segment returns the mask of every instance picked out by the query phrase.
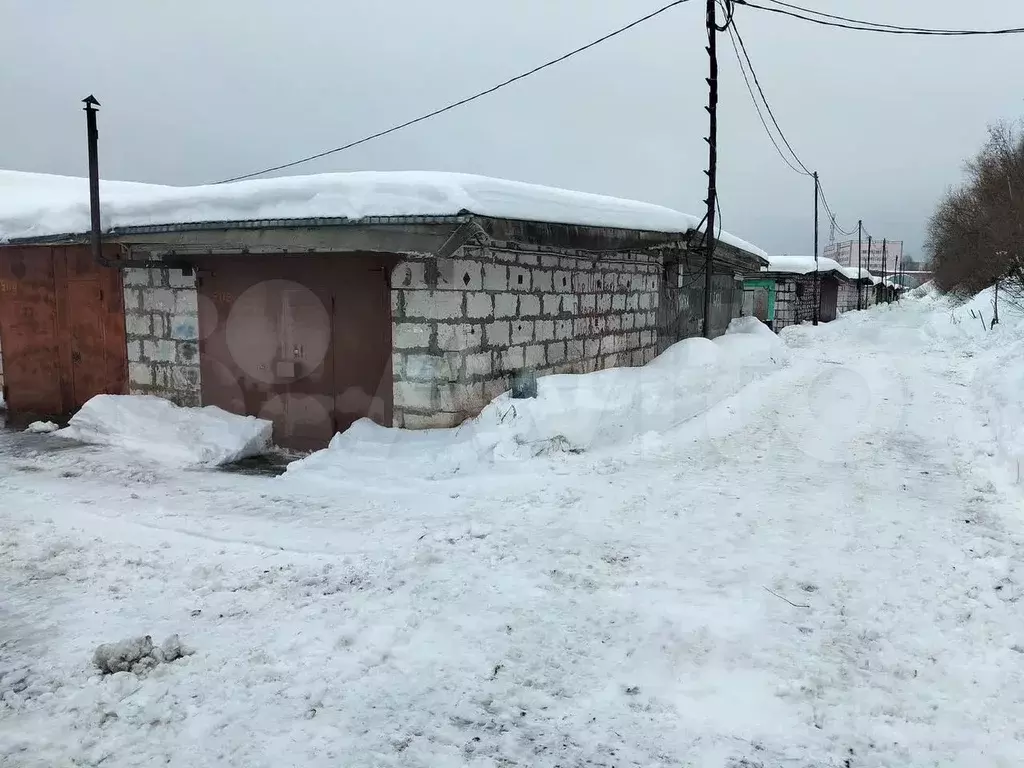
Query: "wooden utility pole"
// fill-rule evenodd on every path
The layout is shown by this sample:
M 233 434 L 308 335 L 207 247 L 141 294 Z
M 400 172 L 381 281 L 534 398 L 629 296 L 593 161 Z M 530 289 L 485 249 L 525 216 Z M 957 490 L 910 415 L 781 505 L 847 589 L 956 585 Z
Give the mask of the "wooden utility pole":
M 707 51 L 709 58 L 709 76 L 707 80 L 709 88 L 709 100 L 706 108 L 709 114 L 709 135 L 707 139 L 709 148 L 708 179 L 706 229 L 705 283 L 703 309 L 703 336 L 711 339 L 711 314 L 712 302 L 713 258 L 715 247 L 715 232 L 717 157 L 717 115 L 718 93 L 718 68 L 716 38 L 717 34 L 716 15 L 716 0 L 706 0 L 706 24 L 708 40 Z
M 862 241 L 863 225 L 862 220 L 858 220 L 858 271 L 857 294 L 857 308 L 858 310 L 862 309 L 860 281 L 862 265 Z
M 818 172 L 814 172 L 813 176 L 814 180 L 814 246 L 815 276 L 814 289 L 815 293 L 814 300 L 815 301 L 813 319 L 813 326 L 819 325 L 820 309 L 820 284 L 819 261 L 819 212 L 818 208 L 819 200 L 819 177 Z

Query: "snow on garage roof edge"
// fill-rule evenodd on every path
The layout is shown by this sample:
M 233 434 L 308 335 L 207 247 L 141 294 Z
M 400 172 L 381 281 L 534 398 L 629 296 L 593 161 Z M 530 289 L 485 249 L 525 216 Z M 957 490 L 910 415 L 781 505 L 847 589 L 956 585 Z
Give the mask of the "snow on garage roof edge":
M 799 274 L 810 274 L 816 270 L 815 259 L 811 256 L 770 256 L 768 267 L 762 267 L 761 272 L 773 272 Z M 831 258 L 819 257 L 817 267 L 818 272 L 837 272 L 854 281 L 858 280 L 858 269 L 854 267 L 844 267 Z M 860 279 L 866 279 L 874 282 L 875 278 L 868 270 L 861 268 L 860 273 Z
M 371 217 L 412 216 L 452 216 L 467 213 L 496 218 L 680 234 L 696 229 L 701 222 L 697 217 L 650 203 L 468 174 L 418 171 L 384 172 L 361 171 L 249 180 L 227 184 L 181 187 L 118 181 L 101 181 L 102 218 L 105 231 L 144 226 L 165 226 L 214 222 L 325 218 L 359 220 Z M 88 232 L 90 226 L 88 180 L 83 178 L 0 170 L 0 242 Z M 722 242 L 766 259 L 763 250 L 725 231 L 718 236 Z

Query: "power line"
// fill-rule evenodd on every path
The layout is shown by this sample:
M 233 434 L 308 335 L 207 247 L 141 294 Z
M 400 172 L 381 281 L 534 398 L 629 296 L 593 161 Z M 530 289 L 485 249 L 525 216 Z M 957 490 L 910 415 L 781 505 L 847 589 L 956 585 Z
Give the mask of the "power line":
M 746 0 L 734 0 L 739 4 L 753 8 L 787 16 L 825 26 L 861 31 L 898 35 L 933 36 L 992 36 L 1024 33 L 1024 27 L 984 30 L 940 29 L 892 25 L 854 19 L 829 14 L 774 0 L 768 0 L 809 14 L 813 14 L 827 18 L 815 18 L 781 8 L 766 7 Z
M 762 111 L 760 103 L 755 95 L 738 47 L 732 29 L 730 28 L 731 41 L 736 55 L 739 66 L 749 94 L 757 112 L 760 121 L 777 152 L 784 162 L 797 174 L 804 175 L 804 172 L 799 168 L 786 156 L 768 125 Z
M 778 122 L 761 86 L 738 28 L 734 20 L 729 33 L 733 38 L 734 49 L 738 40 L 738 42 L 748 69 L 767 112 L 775 128 L 783 142 L 800 168 L 795 168 L 784 155 L 773 137 L 772 140 L 780 154 L 790 167 L 795 171 L 811 177 L 812 174 L 793 149 L 781 128 Z M 765 127 L 771 137 L 771 131 L 765 126 Z M 743 70 L 743 62 L 741 61 L 740 65 Z M 755 106 L 757 106 L 757 101 L 755 97 Z M 746 73 L 743 77 L 746 81 Z M 741 56 L 738 51 L 737 57 Z M 749 91 L 749 80 L 747 84 Z M 758 114 L 761 115 L 759 107 Z M 764 120 L 762 115 L 762 125 Z
M 590 49 L 660 15 L 673 8 L 690 0 L 675 0 L 670 3 L 589 43 L 487 89 L 416 118 L 402 123 L 341 146 L 314 154 L 294 161 L 284 163 L 257 171 L 236 176 L 216 182 L 220 184 L 242 180 L 289 168 L 344 151 L 419 123 L 479 99 L 564 61 Z
M 797 154 L 783 132 L 772 110 L 757 76 L 750 57 L 734 19 L 728 32 L 733 36 L 732 43 L 749 93 L 760 118 L 761 123 L 783 161 L 796 173 L 809 177 L 813 175 Z M 755 96 L 746 72 L 747 67 L 763 103 L 782 141 L 791 154 L 796 166 L 782 150 L 763 115 L 758 98 Z M 836 217 L 828 203 L 819 181 L 819 190 L 825 208 L 837 230 L 847 235 L 853 234 L 836 223 Z

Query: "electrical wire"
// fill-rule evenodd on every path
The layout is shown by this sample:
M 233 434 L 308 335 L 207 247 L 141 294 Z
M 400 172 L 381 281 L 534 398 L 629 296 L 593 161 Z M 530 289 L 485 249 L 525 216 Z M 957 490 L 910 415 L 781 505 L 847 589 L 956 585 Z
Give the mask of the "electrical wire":
M 812 173 L 799 157 L 786 137 L 774 114 L 757 77 L 751 59 L 735 21 L 734 20 L 729 30 L 736 55 L 748 90 L 762 124 L 781 158 L 795 173 L 813 178 Z M 744 66 L 744 60 L 771 121 L 796 164 L 791 161 L 782 150 L 777 140 L 768 126 L 760 107 L 760 103 L 754 94 Z M 825 197 L 819 180 L 819 190 L 826 210 L 838 230 L 847 235 L 852 234 L 836 223 L 836 217 Z
M 984 30 L 940 29 L 892 25 L 860 20 L 828 14 L 775 0 L 768 0 L 790 8 L 796 9 L 804 13 L 814 14 L 827 18 L 815 18 L 781 8 L 766 7 L 747 0 L 733 0 L 738 4 L 765 11 L 799 19 L 820 25 L 858 31 L 865 31 L 885 34 L 923 36 L 988 36 L 1018 34 L 1024 33 L 1024 27 Z M 833 19 L 838 21 L 826 20 Z
M 783 132 L 765 95 L 755 71 L 739 30 L 734 20 L 731 31 L 735 35 L 754 82 L 773 124 L 778 132 L 780 137 L 805 175 L 812 176 L 814 175 L 800 159 Z
M 755 95 L 736 41 L 734 29 L 730 28 L 730 37 L 744 81 L 761 123 L 780 157 L 796 174 L 807 175 L 805 171 L 798 167 L 786 156 L 768 125 L 763 113 L 760 103 Z
M 676 0 L 632 22 L 565 54 L 468 97 L 452 103 L 416 118 L 407 121 L 341 146 L 320 152 L 297 160 L 265 168 L 261 170 L 235 176 L 216 182 L 218 184 L 238 181 L 289 168 L 344 151 L 427 120 L 472 102 L 542 71 L 590 49 L 666 12 L 675 7 L 690 1 L 688 0 Z

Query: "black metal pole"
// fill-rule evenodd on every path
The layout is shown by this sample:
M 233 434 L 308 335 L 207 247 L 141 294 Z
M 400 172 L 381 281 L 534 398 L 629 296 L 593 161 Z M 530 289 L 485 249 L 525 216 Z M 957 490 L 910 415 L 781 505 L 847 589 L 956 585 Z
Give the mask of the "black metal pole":
M 706 23 L 708 39 L 707 51 L 710 64 L 707 81 L 709 88 L 709 100 L 707 108 L 709 115 L 709 135 L 707 139 L 709 147 L 707 209 L 705 283 L 703 311 L 703 336 L 711 339 L 711 322 L 713 259 L 715 244 L 716 183 L 717 167 L 717 114 L 718 92 L 718 69 L 716 39 L 716 0 L 707 0 L 706 9 Z
M 869 234 L 868 239 L 867 270 L 870 272 L 871 261 L 872 243 L 872 236 Z M 865 297 L 865 306 L 868 302 L 868 299 Z M 861 274 L 859 274 L 859 278 L 863 278 Z
M 883 239 L 882 254 L 882 292 L 887 304 L 889 299 L 888 287 L 886 285 L 887 251 L 887 239 Z
M 98 263 L 103 263 L 101 232 L 100 197 L 99 186 L 98 151 L 98 134 L 96 114 L 99 103 L 94 96 L 90 95 L 83 101 L 87 119 L 88 158 L 91 224 L 90 237 L 92 255 Z
M 858 310 L 862 309 L 861 294 L 861 288 L 860 281 L 861 277 L 862 253 L 862 237 L 863 227 L 862 220 L 858 220 L 858 262 L 857 301 L 857 308 Z
M 820 309 L 820 284 L 819 261 L 819 179 L 818 172 L 814 172 L 814 186 L 815 190 L 814 197 L 814 244 L 815 278 L 814 287 L 815 293 L 814 302 L 813 326 L 819 325 Z

